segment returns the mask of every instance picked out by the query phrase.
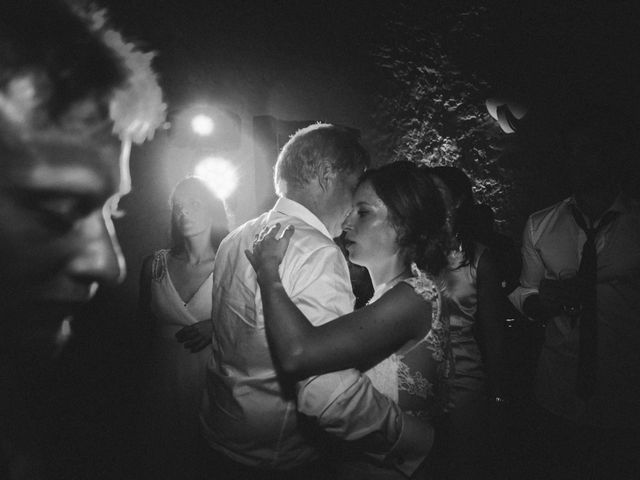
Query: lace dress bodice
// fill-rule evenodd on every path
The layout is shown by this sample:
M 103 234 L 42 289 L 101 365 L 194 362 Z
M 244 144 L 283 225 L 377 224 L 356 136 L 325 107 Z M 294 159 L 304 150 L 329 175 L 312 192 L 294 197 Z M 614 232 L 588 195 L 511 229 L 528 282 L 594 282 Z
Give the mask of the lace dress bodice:
M 451 355 L 447 317 L 442 314 L 442 301 L 440 291 L 434 280 L 430 278 L 414 264 L 412 268 L 412 277 L 401 280 L 413 288 L 415 293 L 431 304 L 431 318 L 424 320 L 430 322 L 431 327 L 426 335 L 418 341 L 407 342 L 402 348 L 365 372 L 375 387 L 382 393 L 400 405 L 402 409 L 418 416 L 429 416 L 444 408 L 446 396 L 444 392 L 444 379 L 450 375 Z M 399 282 L 387 286 L 373 297 L 370 303 L 375 301 Z

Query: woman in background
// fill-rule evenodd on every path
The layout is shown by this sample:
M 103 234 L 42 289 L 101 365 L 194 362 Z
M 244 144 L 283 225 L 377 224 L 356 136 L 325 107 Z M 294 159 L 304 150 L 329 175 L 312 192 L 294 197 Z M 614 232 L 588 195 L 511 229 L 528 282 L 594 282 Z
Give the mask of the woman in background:
M 451 341 L 455 364 L 455 376 L 449 380 L 449 393 L 452 406 L 445 424 L 440 432 L 446 454 L 439 457 L 445 460 L 446 478 L 463 479 L 495 478 L 490 471 L 492 462 L 491 431 L 496 430 L 496 426 L 489 423 L 489 412 L 492 404 L 504 402 L 502 387 L 504 378 L 503 349 L 504 326 L 502 318 L 503 293 L 501 287 L 501 275 L 492 254 L 485 245 L 478 242 L 474 233 L 472 218 L 474 204 L 471 181 L 461 169 L 443 166 L 427 169 L 442 193 L 447 211 L 447 223 L 451 241 L 448 257 L 448 267 L 444 275 L 445 284 L 444 297 L 450 321 Z
M 149 327 L 152 345 L 149 361 L 149 397 L 145 408 L 149 425 L 143 435 L 152 442 L 152 454 L 150 458 L 157 478 L 177 478 L 176 474 L 184 475 L 196 463 L 187 460 L 192 456 L 198 441 L 198 414 L 204 380 L 204 371 L 209 352 L 207 348 L 211 340 L 212 269 L 218 245 L 229 229 L 223 202 L 217 198 L 202 180 L 196 177 L 188 177 L 177 183 L 171 196 L 171 248 L 159 250 L 145 259 L 142 267 L 140 281 L 139 316 Z

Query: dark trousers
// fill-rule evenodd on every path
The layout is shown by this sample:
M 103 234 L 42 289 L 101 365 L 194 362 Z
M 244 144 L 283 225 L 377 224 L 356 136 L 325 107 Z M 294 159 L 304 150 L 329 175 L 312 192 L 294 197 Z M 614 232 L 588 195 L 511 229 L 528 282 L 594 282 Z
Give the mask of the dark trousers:
M 536 478 L 547 478 L 561 480 L 606 480 L 610 479 L 621 480 L 640 480 L 640 429 L 630 428 L 603 428 L 579 425 L 540 408 L 535 431 L 535 454 L 538 473 L 530 472 Z
M 213 449 L 203 440 L 199 446 L 202 463 L 202 475 L 192 480 L 330 480 L 336 476 L 332 471 L 331 464 L 324 459 L 317 460 L 306 465 L 289 470 L 274 470 L 251 467 L 234 461 L 225 455 Z

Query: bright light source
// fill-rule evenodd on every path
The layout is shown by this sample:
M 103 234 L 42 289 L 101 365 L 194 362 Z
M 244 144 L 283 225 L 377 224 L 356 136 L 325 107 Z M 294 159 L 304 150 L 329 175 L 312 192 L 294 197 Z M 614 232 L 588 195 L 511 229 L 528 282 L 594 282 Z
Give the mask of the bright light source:
M 232 164 L 228 160 L 218 157 L 207 157 L 202 160 L 195 166 L 194 173 L 197 176 L 202 178 L 217 196 L 223 200 L 227 198 L 234 192 L 237 187 L 238 181 L 236 170 Z
M 214 124 L 213 120 L 210 116 L 203 114 L 199 114 L 192 117 L 191 124 L 192 128 L 195 133 L 201 136 L 206 136 L 211 135 L 214 129 Z

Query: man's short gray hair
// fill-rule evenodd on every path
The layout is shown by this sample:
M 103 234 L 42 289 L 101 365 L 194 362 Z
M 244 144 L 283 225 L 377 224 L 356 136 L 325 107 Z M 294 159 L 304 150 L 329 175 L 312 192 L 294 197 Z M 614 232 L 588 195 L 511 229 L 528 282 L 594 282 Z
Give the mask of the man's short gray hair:
M 369 155 L 360 142 L 358 132 L 352 129 L 323 123 L 317 123 L 299 130 L 293 135 L 285 145 L 279 155 L 275 166 L 274 181 L 276 192 L 279 196 L 286 196 L 305 187 L 312 180 L 318 177 L 326 168 L 335 173 L 344 172 L 354 172 L 365 169 L 369 165 L 370 159 Z

